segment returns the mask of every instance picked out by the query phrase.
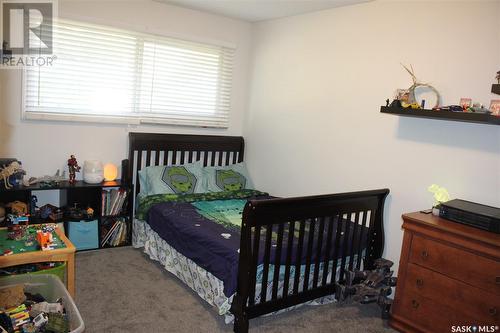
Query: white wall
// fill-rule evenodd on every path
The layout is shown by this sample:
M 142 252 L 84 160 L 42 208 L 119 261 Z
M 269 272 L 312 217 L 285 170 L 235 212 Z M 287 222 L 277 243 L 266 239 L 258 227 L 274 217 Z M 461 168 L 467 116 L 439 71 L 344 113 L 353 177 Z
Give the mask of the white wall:
M 412 78 L 400 67 L 400 62 L 413 65 L 417 75 L 423 82 L 430 82 L 439 90 L 446 104 L 458 104 L 460 97 L 470 97 L 489 106 L 489 100 L 500 97 L 490 93 L 496 71 L 500 69 L 500 2 L 378 1 L 260 23 L 254 29 L 254 53 L 250 99 L 244 134 L 247 140 L 246 160 L 258 188 L 283 197 L 389 187 L 391 191 L 386 208 L 386 255 L 391 259 L 398 261 L 402 237 L 401 213 L 430 208 L 433 202 L 427 187 L 433 183 L 445 186 L 454 197 L 500 206 L 500 126 L 493 126 L 399 117 L 379 113 L 381 107 L 397 88 L 409 88 Z
M 0 156 L 11 156 L 21 160 L 29 175 L 40 176 L 46 174 L 53 174 L 57 168 L 64 168 L 70 154 L 75 154 L 82 166 L 85 159 L 99 159 L 105 162 L 112 162 L 119 165 L 121 160 L 127 157 L 128 131 L 199 134 L 241 135 L 247 98 L 248 68 L 251 38 L 251 25 L 245 22 L 146 0 L 142 1 L 87 1 L 59 0 L 59 17 L 79 19 L 98 24 L 111 25 L 122 28 L 197 39 L 201 41 L 219 41 L 236 45 L 236 49 L 230 122 L 228 129 L 204 129 L 191 127 L 159 126 L 142 126 L 129 128 L 125 125 L 115 125 L 28 121 L 21 120 L 21 72 L 12 70 L 0 70 L 0 84 L 4 87 L 0 91 Z

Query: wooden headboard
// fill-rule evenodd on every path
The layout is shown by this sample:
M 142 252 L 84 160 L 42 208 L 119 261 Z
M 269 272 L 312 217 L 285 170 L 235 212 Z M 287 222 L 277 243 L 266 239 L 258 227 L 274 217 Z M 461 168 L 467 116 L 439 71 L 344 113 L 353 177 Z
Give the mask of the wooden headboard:
M 148 166 L 167 165 L 180 165 L 197 161 L 203 161 L 203 165 L 218 166 L 228 165 L 238 163 L 243 161 L 244 151 L 244 137 L 233 136 L 192 135 L 172 134 L 129 133 L 129 178 L 135 186 L 135 194 L 140 193 L 140 185 L 138 181 L 138 171 Z

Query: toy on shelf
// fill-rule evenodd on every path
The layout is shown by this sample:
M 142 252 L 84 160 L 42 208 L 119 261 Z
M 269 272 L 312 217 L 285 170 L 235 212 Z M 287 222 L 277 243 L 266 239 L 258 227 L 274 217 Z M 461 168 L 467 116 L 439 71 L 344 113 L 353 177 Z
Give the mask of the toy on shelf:
M 74 155 L 72 155 L 71 154 L 70 159 L 68 159 L 69 177 L 69 183 L 71 184 L 75 184 L 76 180 L 76 172 L 80 172 L 81 167 L 79 166 L 77 161 Z
M 89 206 L 86 210 L 86 214 L 88 219 L 91 219 L 93 217 L 94 213 L 94 209 L 90 207 Z
M 33 185 L 39 183 L 40 188 L 41 187 L 50 187 L 57 186 L 59 182 L 66 180 L 66 173 L 64 170 L 61 176 L 59 168 L 53 176 L 46 175 L 41 177 L 30 177 L 28 181 L 29 185 Z
M 19 225 L 21 224 L 28 225 L 30 215 L 28 214 L 23 214 L 19 215 L 13 214 L 8 214 L 7 217 L 7 222 L 11 225 Z
M 45 219 L 43 220 L 49 219 L 54 222 L 55 222 L 62 219 L 63 217 L 63 211 L 59 208 L 55 206 L 50 204 L 47 204 L 39 208 L 38 213 L 40 217 L 40 218 Z
M 382 308 L 382 319 L 389 319 L 389 311 L 393 301 L 387 297 L 392 294 L 392 287 L 396 286 L 397 278 L 393 276 L 394 271 L 390 270 L 393 265 L 392 261 L 382 258 L 374 261 L 375 269 L 362 271 L 356 270 L 346 272 L 346 279 L 345 284 L 336 284 L 336 295 L 338 300 L 342 303 L 351 298 L 354 302 L 358 302 L 362 304 L 376 303 Z
M 20 215 L 27 214 L 28 212 L 28 207 L 26 203 L 19 201 L 13 201 L 15 202 L 11 202 L 6 205 L 7 208 L 10 208 L 12 214 Z
M 22 184 L 22 180 L 26 172 L 22 168 L 21 162 L 14 160 L 9 163 L 4 165 L 0 165 L 0 181 L 3 181 L 5 189 L 10 189 L 17 185 Z

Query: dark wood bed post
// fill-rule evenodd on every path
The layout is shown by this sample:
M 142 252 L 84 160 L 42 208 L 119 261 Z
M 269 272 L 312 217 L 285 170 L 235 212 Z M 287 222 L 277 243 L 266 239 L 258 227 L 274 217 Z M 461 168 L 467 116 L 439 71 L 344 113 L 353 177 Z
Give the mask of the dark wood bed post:
M 238 272 L 238 276 L 237 291 L 232 303 L 231 311 L 235 317 L 234 328 L 234 332 L 241 333 L 248 332 L 249 326 L 249 319 L 246 310 L 246 303 L 248 299 L 248 294 L 250 282 L 250 269 L 251 265 L 250 261 L 251 255 L 251 228 L 249 225 L 250 216 L 251 209 L 244 209 L 243 213 L 241 229 L 240 252 Z M 251 203 L 247 203 L 249 207 L 252 208 Z
M 384 208 L 386 196 L 384 196 L 379 202 L 379 204 L 376 213 L 374 226 L 375 230 L 371 235 L 371 239 L 369 241 L 369 254 L 367 257 L 365 264 L 366 269 L 373 269 L 375 260 L 382 257 L 383 252 L 385 244 L 384 226 L 383 224 Z

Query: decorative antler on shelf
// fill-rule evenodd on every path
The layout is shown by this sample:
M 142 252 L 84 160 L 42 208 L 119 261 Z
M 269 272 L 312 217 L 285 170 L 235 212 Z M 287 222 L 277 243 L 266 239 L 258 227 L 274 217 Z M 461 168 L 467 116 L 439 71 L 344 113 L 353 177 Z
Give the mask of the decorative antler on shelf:
M 412 78 L 413 83 L 411 87 L 408 89 L 409 93 L 409 99 L 408 101 L 410 104 L 417 103 L 415 95 L 415 89 L 418 87 L 426 87 L 430 89 L 435 93 L 436 97 L 436 103 L 434 107 L 438 107 L 440 102 L 440 95 L 439 93 L 434 87 L 427 83 L 418 82 L 418 80 L 414 72 L 414 70 L 411 64 L 410 65 L 411 70 L 406 66 L 401 63 L 402 67 L 409 73 Z

